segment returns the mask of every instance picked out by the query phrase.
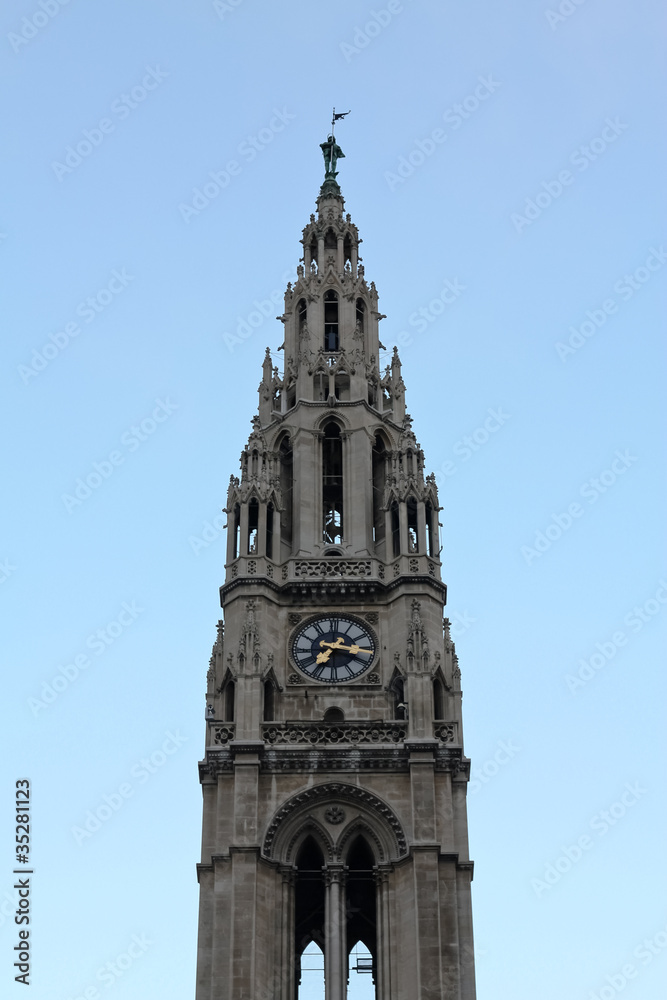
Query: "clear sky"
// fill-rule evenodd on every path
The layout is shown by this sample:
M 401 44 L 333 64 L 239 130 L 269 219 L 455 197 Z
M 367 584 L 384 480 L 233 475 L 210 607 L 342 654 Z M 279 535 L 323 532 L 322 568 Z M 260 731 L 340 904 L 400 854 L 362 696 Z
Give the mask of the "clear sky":
M 4 670 L 0 894 L 0 973 L 9 997 L 25 995 L 13 978 L 14 784 L 28 777 L 33 794 L 32 1000 L 97 998 L 181 1000 L 194 995 L 201 798 L 196 765 L 203 752 L 205 676 L 217 619 L 225 549 L 220 510 L 250 428 L 266 345 L 281 365 L 280 298 L 300 256 L 299 238 L 317 197 L 331 108 L 353 111 L 339 127 L 341 188 L 362 235 L 366 276 L 379 286 L 383 343 L 399 345 L 413 426 L 441 487 L 443 567 L 464 687 L 466 751 L 474 763 L 469 805 L 479 1000 L 663 1000 L 667 978 L 664 828 L 664 625 L 667 609 L 664 515 L 664 292 L 667 275 L 663 123 L 659 115 L 665 34 L 660 0 L 421 0 L 315 3 L 298 0 L 6 0 L 0 13 L 5 159 L 0 195 L 3 308 L 4 512 L 0 545 Z M 99 810 L 105 819 L 91 835 L 81 835 L 87 816 Z

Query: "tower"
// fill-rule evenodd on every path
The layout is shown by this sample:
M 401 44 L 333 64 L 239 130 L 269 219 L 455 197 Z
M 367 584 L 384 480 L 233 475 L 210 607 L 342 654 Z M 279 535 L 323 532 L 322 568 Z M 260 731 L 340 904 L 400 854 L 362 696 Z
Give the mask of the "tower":
M 358 942 L 364 945 L 378 1000 L 475 1000 L 466 800 L 469 762 L 463 753 L 460 672 L 446 617 L 438 538 L 438 496 L 434 475 L 424 475 L 424 458 L 405 408 L 405 390 L 397 348 L 384 372 L 379 368 L 379 313 L 376 285 L 367 283 L 359 254 L 360 236 L 344 206 L 335 166 L 342 152 L 331 135 L 323 147 L 326 171 L 314 214 L 302 232 L 303 254 L 294 285 L 287 284 L 284 309 L 284 370 L 281 376 L 266 348 L 256 413 L 238 475 L 229 484 L 226 577 L 219 594 L 223 611 L 207 677 L 206 752 L 199 769 L 204 798 L 196 1000 L 297 1000 L 304 948 L 315 941 L 324 959 L 326 1000 L 343 1000 L 347 996 L 348 954 Z

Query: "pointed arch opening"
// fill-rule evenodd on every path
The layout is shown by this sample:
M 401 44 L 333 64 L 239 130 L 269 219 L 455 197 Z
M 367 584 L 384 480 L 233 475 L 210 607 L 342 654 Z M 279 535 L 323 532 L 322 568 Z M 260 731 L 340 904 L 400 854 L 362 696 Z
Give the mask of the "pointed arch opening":
M 434 511 L 433 506 L 428 500 L 425 504 L 426 547 L 426 554 L 433 559 L 437 554 L 435 544 L 435 540 Z
M 434 720 L 443 720 L 446 718 L 445 711 L 445 694 L 444 685 L 438 676 L 433 679 L 433 700 Z
M 236 559 L 240 554 L 240 537 L 241 533 L 240 524 L 241 519 L 240 504 L 235 504 L 233 512 L 233 558 Z
M 312 966 L 310 960 L 304 962 L 304 954 L 313 943 L 322 955 L 325 939 L 325 887 L 323 874 L 324 858 L 321 848 L 313 836 L 309 835 L 305 838 L 298 852 L 296 860 L 295 893 L 294 897 L 295 909 L 295 962 L 299 987 L 299 996 L 308 996 L 302 991 L 301 984 L 315 985 L 317 980 L 304 980 L 304 975 L 308 966 Z M 320 982 L 324 983 L 324 961 L 322 960 L 320 971 Z M 311 947 L 308 955 L 317 955 L 315 949 Z
M 407 501 L 407 517 L 408 539 L 408 552 L 412 554 L 419 552 L 418 515 L 418 506 L 417 501 L 414 496 L 410 496 Z
M 280 484 L 282 500 L 282 509 L 280 521 L 280 530 L 281 540 L 290 550 L 292 543 L 293 497 L 293 454 L 291 442 L 289 436 L 285 435 L 282 440 L 279 447 L 280 465 Z
M 257 499 L 253 497 L 249 502 L 248 507 L 248 526 L 247 549 L 248 555 L 255 555 L 258 551 L 258 536 L 259 514 L 259 503 Z
M 341 429 L 335 421 L 331 421 L 325 425 L 322 446 L 322 486 L 323 508 L 323 541 L 328 544 L 336 544 L 342 542 L 343 538 L 343 455 Z
M 393 556 L 397 558 L 400 554 L 400 528 L 399 509 L 397 501 L 394 500 L 391 504 L 390 511 Z
M 235 683 L 233 679 L 229 678 L 225 684 L 222 692 L 223 698 L 223 713 L 224 717 L 223 721 L 228 722 L 234 722 L 235 706 Z
M 337 352 L 339 349 L 339 305 L 337 293 L 330 288 L 324 295 L 324 350 L 328 352 Z
M 377 953 L 377 912 L 375 866 L 375 856 L 364 836 L 360 834 L 353 841 L 347 854 L 346 907 L 347 918 L 346 937 L 346 954 L 348 958 L 348 970 L 352 971 L 352 954 L 356 951 L 357 957 L 354 969 L 354 976 L 360 973 L 370 973 L 374 981 L 375 957 Z M 358 958 L 360 950 L 363 960 L 361 969 L 358 968 Z M 353 986 L 353 978 L 351 974 L 349 986 Z M 374 990 L 369 996 L 375 997 Z
M 376 434 L 372 452 L 372 480 L 373 494 L 372 498 L 373 520 L 373 540 L 376 546 L 385 540 L 385 526 L 384 493 L 385 489 L 387 453 L 384 441 L 380 434 Z
M 355 313 L 356 317 L 356 325 L 363 333 L 365 330 L 365 320 L 366 308 L 363 299 L 357 297 L 356 304 L 356 309 Z

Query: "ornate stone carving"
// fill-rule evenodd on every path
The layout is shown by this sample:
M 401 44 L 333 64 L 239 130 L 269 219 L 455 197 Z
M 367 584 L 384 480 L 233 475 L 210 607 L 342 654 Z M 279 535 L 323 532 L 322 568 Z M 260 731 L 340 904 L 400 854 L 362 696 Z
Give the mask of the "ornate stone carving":
M 377 612 L 365 612 L 362 616 L 369 624 L 374 625 L 378 624 L 379 616 Z
M 303 616 L 298 613 L 288 613 L 288 621 L 290 625 L 297 625 L 301 620 Z
M 342 807 L 334 805 L 326 809 L 324 814 L 326 821 L 333 825 L 337 825 L 343 822 L 346 816 L 345 810 Z
M 419 561 L 415 558 L 411 558 L 409 561 L 409 571 L 412 573 L 418 573 L 419 569 Z
M 267 831 L 263 846 L 263 852 L 266 857 L 271 858 L 275 838 L 280 826 L 295 810 L 314 805 L 323 800 L 339 799 L 368 808 L 375 816 L 383 818 L 393 834 L 399 857 L 407 855 L 407 842 L 401 824 L 393 810 L 384 802 L 371 792 L 356 785 L 351 785 L 335 782 L 315 785 L 293 796 L 277 812 Z
M 371 684 L 379 684 L 381 679 L 378 673 L 373 672 L 367 675 L 365 679 L 366 683 Z
M 393 722 L 382 722 L 308 723 L 269 723 L 263 725 L 263 739 L 271 745 L 281 744 L 294 745 L 368 744 L 389 743 L 396 744 L 405 741 L 407 734 L 407 724 L 401 720 Z
M 336 559 L 334 560 L 299 560 L 294 563 L 294 574 L 297 579 L 326 579 L 349 578 L 353 579 L 368 578 L 372 575 L 372 560 L 356 560 Z
M 455 742 L 456 727 L 454 723 L 440 723 L 435 726 L 434 731 L 435 738 L 446 744 Z
M 217 725 L 213 727 L 213 742 L 217 745 L 227 745 L 230 741 L 234 739 L 235 733 L 235 727 L 232 723 L 227 725 Z
M 295 672 L 288 675 L 288 684 L 293 685 L 297 685 L 304 684 L 305 682 L 304 678 L 299 674 Z

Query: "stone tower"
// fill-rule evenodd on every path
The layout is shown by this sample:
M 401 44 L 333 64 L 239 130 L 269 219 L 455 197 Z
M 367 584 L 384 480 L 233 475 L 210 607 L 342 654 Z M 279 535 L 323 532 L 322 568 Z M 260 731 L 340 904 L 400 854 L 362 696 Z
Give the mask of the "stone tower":
M 469 762 L 463 753 L 460 672 L 446 617 L 438 538 L 438 498 L 434 475 L 424 475 L 424 458 L 405 408 L 405 390 L 397 348 L 383 373 L 379 367 L 378 298 L 374 283 L 367 283 L 359 254 L 360 239 L 336 180 L 335 161 L 342 153 L 331 136 L 323 148 L 327 169 L 314 214 L 302 232 L 303 256 L 294 283 L 287 286 L 284 309 L 284 372 L 274 367 L 268 347 L 263 361 L 258 410 L 242 457 L 240 475 L 231 477 L 227 502 L 228 526 L 226 576 L 219 595 L 224 610 L 208 671 L 205 757 L 199 766 L 204 801 L 196 1000 L 297 1000 L 303 950 L 314 941 L 323 952 L 327 1000 L 347 997 L 348 955 L 357 942 L 365 946 L 378 1000 L 474 1000 L 475 992 L 466 802 Z

